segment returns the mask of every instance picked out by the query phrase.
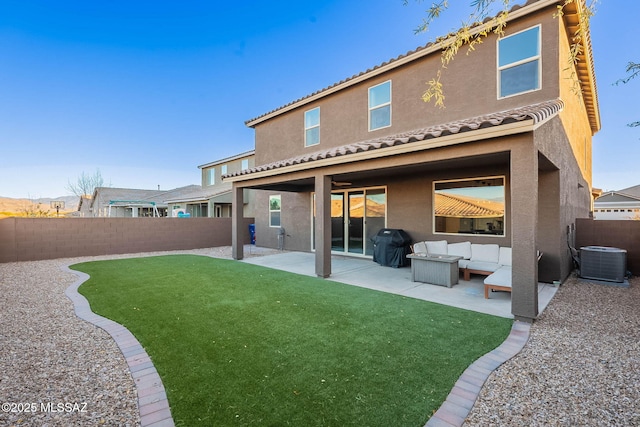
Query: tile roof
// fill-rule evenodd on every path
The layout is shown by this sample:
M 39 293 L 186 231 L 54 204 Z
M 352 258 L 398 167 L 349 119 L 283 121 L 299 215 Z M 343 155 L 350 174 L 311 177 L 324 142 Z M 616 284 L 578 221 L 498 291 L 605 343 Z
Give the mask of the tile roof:
M 531 105 L 515 108 L 508 110 L 432 126 L 398 134 L 354 143 L 302 155 L 258 166 L 231 174 L 227 174 L 222 178 L 228 178 L 277 169 L 282 167 L 303 164 L 325 159 L 351 155 L 356 153 L 403 145 L 460 133 L 491 127 L 495 127 L 512 123 L 533 120 L 534 124 L 540 123 L 560 112 L 565 105 L 560 98 Z
M 352 218 L 363 218 L 365 215 L 369 218 L 375 217 L 382 218 L 385 216 L 385 205 L 370 199 L 365 200 L 364 196 L 360 196 L 352 195 L 349 199 L 349 216 Z M 340 217 L 344 214 L 343 209 L 343 200 L 331 200 L 331 217 Z
M 196 190 L 188 193 L 176 195 L 174 197 L 165 199 L 166 203 L 193 202 L 207 200 L 215 196 L 219 196 L 226 193 L 230 193 L 232 189 L 231 183 L 227 185 L 217 185 L 211 189 L 207 187 L 203 188 L 199 186 Z
M 619 193 L 636 197 L 640 198 L 640 185 L 637 185 L 623 189 L 616 191 Z
M 594 205 L 604 205 L 609 203 L 622 202 L 626 201 L 631 202 L 640 201 L 640 195 L 636 195 L 628 193 L 621 191 L 609 191 L 604 193 L 594 200 Z
M 498 217 L 504 215 L 504 202 L 498 202 L 490 200 L 439 192 L 435 194 L 436 216 L 486 218 Z
M 94 192 L 94 196 L 91 204 L 92 206 L 96 203 L 108 204 L 111 202 L 118 202 L 121 204 L 125 204 L 133 202 L 153 202 L 159 206 L 164 206 L 167 199 L 179 197 L 181 195 L 190 193 L 199 189 L 200 185 L 191 185 L 169 190 L 157 190 L 135 189 L 123 188 L 101 187 L 96 188 Z

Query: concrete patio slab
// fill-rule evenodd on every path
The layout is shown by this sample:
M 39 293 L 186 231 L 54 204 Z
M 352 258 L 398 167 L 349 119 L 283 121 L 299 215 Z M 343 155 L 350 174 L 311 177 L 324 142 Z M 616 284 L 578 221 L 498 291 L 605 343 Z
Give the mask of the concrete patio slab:
M 411 281 L 411 267 L 393 268 L 378 265 L 369 258 L 332 255 L 332 275 L 327 279 L 347 284 L 405 296 L 506 318 L 513 318 L 511 311 L 511 294 L 504 292 L 492 292 L 489 299 L 484 298 L 483 276 L 472 276 L 471 281 L 465 281 L 460 278 L 459 283 L 450 288 L 446 287 Z M 304 252 L 283 252 L 259 257 L 246 258 L 242 262 L 315 277 L 315 254 Z M 557 287 L 549 284 L 538 283 L 539 313 L 543 311 L 556 293 Z

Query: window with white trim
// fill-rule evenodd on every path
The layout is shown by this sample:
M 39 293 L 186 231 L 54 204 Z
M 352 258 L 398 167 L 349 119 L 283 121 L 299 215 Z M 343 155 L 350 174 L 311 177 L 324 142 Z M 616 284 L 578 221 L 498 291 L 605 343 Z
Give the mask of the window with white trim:
M 380 84 L 369 88 L 368 95 L 369 128 L 369 132 L 375 130 L 391 126 L 391 81 L 387 81 Z
M 241 164 L 241 170 L 245 170 L 249 168 L 249 160 L 247 159 L 242 159 Z
M 225 165 L 221 165 L 221 175 L 226 175 L 227 173 L 227 164 L 223 164 Z
M 498 99 L 541 89 L 541 28 L 539 25 L 498 40 Z
M 207 184 L 210 185 L 214 185 L 215 183 L 215 168 L 212 168 L 207 170 Z
M 281 227 L 281 195 L 273 195 L 269 197 L 269 227 Z
M 316 107 L 316 108 L 309 110 L 304 113 L 305 139 L 305 146 L 310 146 L 319 144 L 320 140 L 320 107 Z

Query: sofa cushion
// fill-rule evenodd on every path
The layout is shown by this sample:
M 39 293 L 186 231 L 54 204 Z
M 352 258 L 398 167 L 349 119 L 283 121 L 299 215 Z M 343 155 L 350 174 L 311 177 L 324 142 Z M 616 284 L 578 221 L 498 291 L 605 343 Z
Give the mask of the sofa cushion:
M 484 279 L 484 284 L 489 285 L 501 286 L 506 287 L 512 287 L 512 272 L 510 267 L 501 267 L 493 273 Z
M 462 259 L 458 260 L 458 265 L 459 269 L 465 269 L 467 268 L 469 263 L 470 263 L 470 260 L 466 259 Z
M 494 272 L 500 268 L 499 264 L 492 262 L 487 262 L 470 260 L 466 267 L 469 270 L 483 271 L 490 272 Z
M 468 260 L 471 259 L 471 243 L 467 241 L 468 242 L 453 243 L 449 243 L 447 249 L 447 254 L 450 255 L 460 256 L 464 259 Z
M 413 244 L 413 252 L 416 254 L 426 254 L 428 253 L 427 248 L 425 242 L 417 242 Z
M 510 247 L 500 247 L 499 254 L 499 259 L 498 263 L 502 266 L 512 266 L 512 252 Z
M 471 257 L 471 261 L 495 263 L 497 264 L 499 260 L 499 246 L 496 244 L 472 244 L 471 247 L 472 254 Z
M 427 241 L 425 242 L 427 249 L 428 254 L 435 254 L 446 255 L 448 254 L 447 249 L 448 244 L 446 240 L 441 240 L 439 241 Z

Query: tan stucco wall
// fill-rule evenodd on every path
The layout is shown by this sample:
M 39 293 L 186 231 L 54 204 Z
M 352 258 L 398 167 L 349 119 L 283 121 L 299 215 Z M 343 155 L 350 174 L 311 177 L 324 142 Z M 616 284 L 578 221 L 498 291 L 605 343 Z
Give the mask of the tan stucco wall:
M 558 19 L 558 25 L 560 33 L 560 49 L 558 58 L 560 74 L 560 96 L 565 104 L 565 108 L 560 114 L 567 136 L 583 177 L 591 190 L 592 186 L 592 132 L 584 104 L 578 89 L 580 83 L 576 81 L 575 66 L 570 61 L 570 41 L 565 29 Z
M 284 249 L 307 252 L 311 251 L 311 216 L 310 212 L 311 202 L 311 193 L 306 192 L 300 193 L 269 191 L 255 191 L 256 203 L 256 213 L 255 217 L 256 231 L 256 246 L 278 248 L 278 227 L 270 227 L 268 202 L 271 195 L 280 195 L 282 208 L 281 215 L 281 227 L 285 229 Z
M 442 74 L 442 82 L 445 88 L 446 108 L 442 109 L 422 101 L 421 96 L 426 88 L 426 81 L 435 75 L 440 65 L 440 56 L 438 52 L 336 93 L 256 125 L 256 164 L 258 165 L 351 143 L 444 123 L 553 99 L 560 96 L 559 62 L 557 41 L 560 20 L 553 18 L 553 7 L 509 24 L 506 34 L 511 34 L 541 23 L 542 51 L 542 89 L 533 92 L 497 100 L 496 36 L 490 37 L 470 55 L 461 52 Z M 392 127 L 368 132 L 368 88 L 388 80 L 392 81 Z M 304 112 L 319 106 L 321 113 L 320 126 L 321 144 L 304 148 Z
M 541 261 L 541 267 L 557 265 L 560 270 L 560 277 L 551 280 L 564 280 L 571 271 L 571 258 L 566 242 L 568 225 L 575 224 L 576 218 L 589 218 L 591 206 L 591 192 L 588 184 L 582 176 L 580 163 L 574 156 L 574 151 L 564 130 L 565 120 L 558 118 L 554 118 L 535 132 L 535 144 L 541 155 L 551 163 L 548 169 L 543 173 L 539 182 L 541 195 L 541 204 L 539 208 L 539 234 L 546 236 L 546 244 L 540 249 L 547 254 Z M 557 205 L 559 211 L 545 208 L 546 204 Z M 544 200 L 549 197 L 557 197 L 559 200 Z M 558 189 L 552 188 L 557 185 Z

